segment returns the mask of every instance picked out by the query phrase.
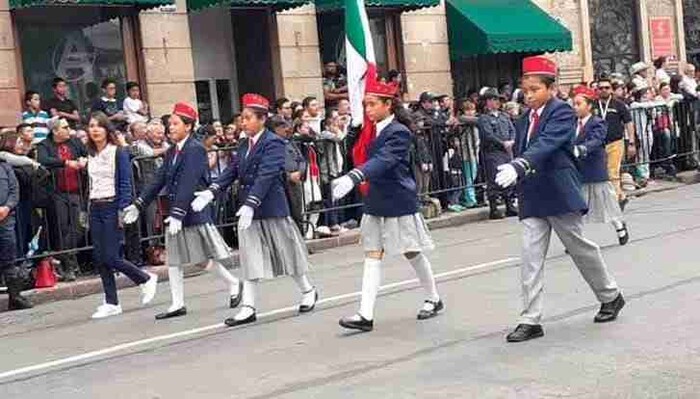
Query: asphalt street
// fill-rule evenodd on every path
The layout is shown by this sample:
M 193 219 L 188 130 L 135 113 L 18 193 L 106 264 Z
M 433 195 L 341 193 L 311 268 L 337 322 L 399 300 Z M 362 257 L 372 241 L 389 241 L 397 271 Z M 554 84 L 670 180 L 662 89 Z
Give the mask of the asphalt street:
M 323 300 L 312 314 L 298 316 L 294 310 L 299 297 L 290 278 L 267 281 L 261 286 L 258 323 L 230 330 L 220 323 L 234 312 L 227 308 L 227 288 L 209 273 L 185 281 L 187 317 L 156 322 L 152 316 L 169 305 L 168 283 L 161 284 L 154 305 L 139 308 L 137 289 L 120 290 L 124 315 L 94 322 L 88 317 L 103 298 L 99 295 L 43 305 L 28 311 L 0 313 L 0 398 L 525 398 L 700 398 L 700 298 L 700 184 L 636 199 L 628 207 L 626 215 L 633 240 L 621 248 L 611 226 L 586 226 L 587 235 L 602 246 L 604 257 L 629 302 L 617 322 L 601 325 L 591 322 L 599 305 L 558 241 L 554 238 L 546 269 L 544 338 L 520 344 L 506 344 L 504 336 L 513 327 L 519 310 L 519 223 L 513 219 L 435 230 L 436 250 L 430 254 L 447 311 L 433 320 L 419 322 L 414 317 L 424 298 L 410 266 L 399 257 L 385 262 L 383 289 L 377 308 L 374 331 L 366 334 L 347 333 L 337 325 L 338 318 L 355 312 L 362 273 L 362 250 L 357 246 L 343 247 L 312 255 L 313 277 Z

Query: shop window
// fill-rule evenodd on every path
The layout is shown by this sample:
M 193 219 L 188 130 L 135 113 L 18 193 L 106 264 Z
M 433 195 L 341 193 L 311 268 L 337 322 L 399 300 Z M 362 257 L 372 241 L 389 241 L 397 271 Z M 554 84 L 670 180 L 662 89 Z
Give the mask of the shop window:
M 36 7 L 14 11 L 19 33 L 21 57 L 25 87 L 39 92 L 45 99 L 52 96 L 51 82 L 57 76 L 65 79 L 70 84 L 70 97 L 76 104 L 84 115 L 88 113 L 92 102 L 101 96 L 101 82 L 108 77 L 114 79 L 118 85 L 118 97 L 123 98 L 127 75 L 122 32 L 124 15 L 119 15 L 122 11 L 127 15 L 130 11 L 115 8 L 108 13 L 101 7 L 73 6 L 75 7 Z

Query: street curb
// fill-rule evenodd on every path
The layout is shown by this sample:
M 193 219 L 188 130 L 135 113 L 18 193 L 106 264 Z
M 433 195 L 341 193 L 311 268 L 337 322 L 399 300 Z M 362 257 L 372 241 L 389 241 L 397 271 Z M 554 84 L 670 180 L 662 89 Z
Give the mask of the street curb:
M 29 290 L 24 293 L 35 305 L 62 300 L 76 299 L 102 292 L 101 279 L 93 277 L 69 283 L 59 283 L 54 287 L 50 288 Z M 477 208 L 458 213 L 447 212 L 436 218 L 425 220 L 430 229 L 438 229 L 459 226 L 489 220 L 489 208 Z M 700 173 L 693 171 L 680 173 L 676 182 L 660 181 L 654 185 L 628 193 L 628 197 L 641 197 L 654 193 L 665 192 L 689 185 L 700 183 Z M 338 236 L 307 241 L 307 246 L 312 253 L 345 246 L 358 244 L 360 240 L 360 229 L 354 229 Z M 168 266 L 151 266 L 144 269 L 149 272 L 157 274 L 160 282 L 168 281 Z M 186 278 L 200 275 L 206 272 L 206 265 L 187 265 L 184 272 Z M 132 287 L 133 283 L 125 275 L 119 275 L 116 280 L 118 288 Z M 239 262 L 238 252 L 234 251 L 232 261 L 224 265 L 229 268 L 237 266 Z M 0 299 L 0 312 L 7 309 L 7 296 L 3 295 Z

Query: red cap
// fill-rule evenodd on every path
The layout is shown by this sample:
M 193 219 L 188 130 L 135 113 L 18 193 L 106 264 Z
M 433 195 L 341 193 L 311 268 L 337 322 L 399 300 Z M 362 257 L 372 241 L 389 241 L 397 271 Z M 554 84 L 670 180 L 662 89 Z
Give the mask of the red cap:
M 375 81 L 369 80 L 366 85 L 365 94 L 370 95 L 387 98 L 394 98 L 397 93 L 398 86 L 384 83 L 379 81 Z
M 183 102 L 179 102 L 174 105 L 174 108 L 172 114 L 188 118 L 193 120 L 197 120 L 198 115 L 196 110 L 190 105 Z
M 269 101 L 264 96 L 257 94 L 249 93 L 242 96 L 242 106 L 245 108 L 251 108 L 265 112 L 269 111 Z
M 523 59 L 523 63 L 522 67 L 523 71 L 523 76 L 534 75 L 542 75 L 547 76 L 556 77 L 557 73 L 557 66 L 555 62 L 546 57 L 542 56 L 531 56 Z
M 573 90 L 573 95 L 576 96 L 582 96 L 590 100 L 596 100 L 597 98 L 597 94 L 595 90 L 585 85 L 578 85 L 580 86 L 576 86 Z

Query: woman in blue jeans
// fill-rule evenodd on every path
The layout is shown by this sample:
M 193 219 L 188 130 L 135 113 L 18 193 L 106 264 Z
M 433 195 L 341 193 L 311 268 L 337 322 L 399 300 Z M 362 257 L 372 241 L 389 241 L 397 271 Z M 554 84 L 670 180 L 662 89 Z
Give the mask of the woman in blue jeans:
M 121 314 L 122 310 L 119 304 L 114 272 L 119 271 L 141 287 L 141 301 L 144 305 L 150 302 L 155 295 L 157 284 L 157 276 L 143 271 L 123 258 L 122 246 L 124 239 L 121 217 L 122 210 L 130 204 L 132 191 L 129 154 L 118 146 L 113 128 L 106 115 L 101 112 L 95 112 L 90 117 L 87 144 L 89 152 L 88 165 L 90 216 L 90 229 L 93 248 L 93 260 L 100 274 L 105 294 L 105 301 L 92 316 L 93 320 Z

